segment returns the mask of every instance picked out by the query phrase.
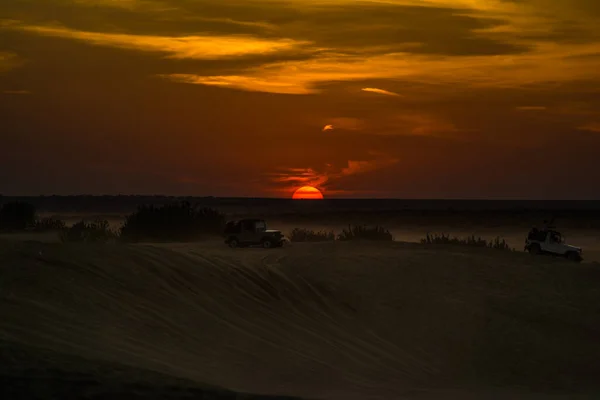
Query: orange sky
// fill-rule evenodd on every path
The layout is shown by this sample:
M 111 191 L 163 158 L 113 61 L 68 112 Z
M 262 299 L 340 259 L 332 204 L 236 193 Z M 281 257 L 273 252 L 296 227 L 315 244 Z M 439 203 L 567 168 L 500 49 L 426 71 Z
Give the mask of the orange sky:
M 0 118 L 2 122 L 0 154 L 0 192 L 6 194 L 121 193 L 234 196 L 290 196 L 299 186 L 316 185 L 329 197 L 474 198 L 600 198 L 600 2 L 596 0 L 175 0 L 9 0 L 0 5 Z

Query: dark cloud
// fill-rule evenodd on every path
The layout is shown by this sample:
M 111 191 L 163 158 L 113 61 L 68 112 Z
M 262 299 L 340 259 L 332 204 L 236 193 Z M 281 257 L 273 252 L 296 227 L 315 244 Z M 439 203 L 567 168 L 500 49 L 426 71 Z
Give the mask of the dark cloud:
M 406 6 L 383 3 L 370 5 L 360 4 L 353 5 L 345 4 L 315 8 L 305 14 L 303 18 L 290 24 L 290 29 L 302 38 L 313 40 L 319 44 L 351 51 L 369 50 L 374 47 L 387 52 L 405 51 L 417 53 L 445 55 L 482 55 L 518 53 L 526 51 L 528 47 L 478 36 L 474 31 L 502 25 L 507 21 L 489 18 L 485 19 L 459 14 L 461 9 Z M 408 48 L 406 44 L 419 44 Z
M 257 22 L 247 16 L 237 21 L 227 14 L 216 15 L 212 17 L 199 13 L 193 13 L 180 8 L 178 2 L 166 3 L 162 8 L 157 5 L 148 8 L 143 6 L 130 8 L 97 5 L 90 6 L 83 3 L 79 4 L 64 0 L 52 0 L 48 1 L 22 1 L 10 3 L 8 7 L 4 9 L 3 17 L 26 22 L 31 25 L 41 25 L 51 23 L 59 23 L 72 29 L 85 31 L 109 33 L 121 33 L 143 35 L 153 35 L 178 36 L 200 34 L 261 34 L 269 29 Z

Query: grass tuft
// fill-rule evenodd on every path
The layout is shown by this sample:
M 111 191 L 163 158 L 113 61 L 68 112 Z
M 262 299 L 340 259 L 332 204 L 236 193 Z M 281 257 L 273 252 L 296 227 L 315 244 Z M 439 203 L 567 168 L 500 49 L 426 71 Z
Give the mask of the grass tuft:
M 376 226 L 370 227 L 362 225 L 349 225 L 348 228 L 344 229 L 337 237 L 338 240 L 343 241 L 347 241 L 360 239 L 364 240 L 387 241 L 394 241 L 393 236 L 390 231 L 380 226 Z
M 315 231 L 303 228 L 295 228 L 291 233 L 289 237 L 291 242 L 316 242 L 331 241 L 335 240 L 336 236 L 334 231 Z
M 107 243 L 116 240 L 118 236 L 117 232 L 113 231 L 110 227 L 108 221 L 104 220 L 97 220 L 89 222 L 83 220 L 76 223 L 70 227 L 63 229 L 60 235 L 61 242 L 97 243 Z
M 61 231 L 65 229 L 66 225 L 64 221 L 50 217 L 40 219 L 36 220 L 34 226 L 34 231 L 38 232 L 57 231 Z
M 436 244 L 455 245 L 490 248 L 502 250 L 514 251 L 503 238 L 497 237 L 490 241 L 480 238 L 482 237 L 469 236 L 465 238 L 451 237 L 446 234 L 430 234 L 428 233 L 425 238 L 421 239 L 421 244 Z

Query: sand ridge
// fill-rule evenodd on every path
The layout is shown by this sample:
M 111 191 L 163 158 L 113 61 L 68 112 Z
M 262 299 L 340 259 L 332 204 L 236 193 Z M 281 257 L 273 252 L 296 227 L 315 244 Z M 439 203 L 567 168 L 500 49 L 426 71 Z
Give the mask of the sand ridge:
M 600 290 L 596 287 L 600 273 L 595 265 L 570 265 L 558 260 L 537 260 L 526 254 L 505 254 L 492 250 L 434 249 L 416 245 L 328 243 L 295 245 L 282 249 L 227 249 L 219 243 L 176 245 L 86 246 L 30 243 L 3 245 L 0 257 L 0 334 L 3 342 L 160 373 L 197 383 L 248 393 L 294 396 L 315 399 L 447 398 L 458 393 L 461 398 L 505 391 L 513 398 L 518 393 L 598 395 L 600 387 L 598 383 L 600 346 Z

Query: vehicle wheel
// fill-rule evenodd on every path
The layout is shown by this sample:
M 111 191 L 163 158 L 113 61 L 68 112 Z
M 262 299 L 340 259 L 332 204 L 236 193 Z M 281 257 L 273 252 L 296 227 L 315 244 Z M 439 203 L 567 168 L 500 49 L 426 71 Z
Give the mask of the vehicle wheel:
M 229 247 L 232 248 L 237 248 L 239 245 L 239 243 L 237 239 L 235 238 L 233 238 L 229 240 Z
M 268 249 L 273 247 L 273 242 L 271 240 L 267 239 L 265 239 L 264 241 L 263 239 L 262 246 L 263 248 Z
M 529 248 L 529 253 L 532 254 L 539 254 L 541 253 L 541 249 L 539 245 L 537 244 L 532 244 Z
M 566 258 L 571 261 L 578 262 L 580 261 L 580 258 L 578 254 L 574 252 L 570 252 L 566 254 Z

